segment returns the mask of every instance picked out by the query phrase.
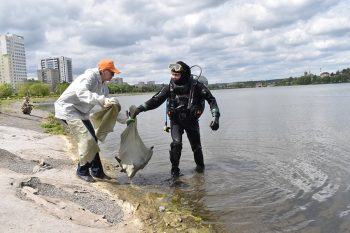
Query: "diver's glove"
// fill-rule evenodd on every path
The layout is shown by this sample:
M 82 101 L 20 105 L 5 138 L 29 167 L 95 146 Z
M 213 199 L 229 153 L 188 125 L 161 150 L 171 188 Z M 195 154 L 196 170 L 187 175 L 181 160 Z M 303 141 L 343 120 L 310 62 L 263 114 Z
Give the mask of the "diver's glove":
M 219 129 L 219 116 L 214 116 L 212 119 L 211 123 L 210 124 L 211 129 L 215 131 Z
M 130 123 L 134 123 L 135 121 L 135 119 L 130 117 L 126 120 L 127 127 L 128 126 L 129 126 Z
M 134 118 L 141 112 L 145 111 L 145 106 L 144 108 L 141 104 L 140 106 L 136 108 L 134 112 L 130 114 L 130 116 L 132 119 L 136 119 Z

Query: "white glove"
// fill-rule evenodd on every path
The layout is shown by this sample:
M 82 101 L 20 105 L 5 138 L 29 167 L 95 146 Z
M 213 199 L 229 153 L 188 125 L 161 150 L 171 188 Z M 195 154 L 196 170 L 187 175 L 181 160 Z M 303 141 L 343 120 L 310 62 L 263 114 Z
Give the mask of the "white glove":
M 122 124 L 126 124 L 129 116 L 128 113 L 128 111 L 125 112 L 121 111 L 120 111 L 117 116 L 117 121 Z
M 111 98 L 105 98 L 104 101 L 103 107 L 106 108 L 107 108 L 113 105 L 114 104 L 114 100 L 113 102 Z

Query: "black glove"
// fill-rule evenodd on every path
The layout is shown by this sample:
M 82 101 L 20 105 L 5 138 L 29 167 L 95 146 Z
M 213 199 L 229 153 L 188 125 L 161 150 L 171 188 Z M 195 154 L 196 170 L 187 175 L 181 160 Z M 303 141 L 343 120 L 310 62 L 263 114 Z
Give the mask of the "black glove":
M 215 131 L 219 129 L 219 118 L 218 116 L 214 116 L 212 119 L 211 123 L 210 124 L 211 129 Z
M 134 112 L 130 114 L 130 116 L 132 119 L 136 119 L 135 118 L 140 112 L 142 112 L 142 109 L 139 107 L 137 107 Z

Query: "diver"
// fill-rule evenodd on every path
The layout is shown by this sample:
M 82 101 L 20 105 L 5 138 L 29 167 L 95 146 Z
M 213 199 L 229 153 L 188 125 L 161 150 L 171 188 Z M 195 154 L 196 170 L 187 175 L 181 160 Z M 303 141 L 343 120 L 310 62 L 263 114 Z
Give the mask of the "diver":
M 169 85 L 164 86 L 161 90 L 150 99 L 143 104 L 136 108 L 136 110 L 130 117 L 134 118 L 141 112 L 152 110 L 158 107 L 167 100 L 167 114 L 170 120 L 170 126 L 172 141 L 170 145 L 170 159 L 172 167 L 171 170 L 171 176 L 175 178 L 180 176 L 179 164 L 182 150 L 182 136 L 185 130 L 194 155 L 194 159 L 196 164 L 196 171 L 201 174 L 205 168 L 200 137 L 199 119 L 203 112 L 205 107 L 205 100 L 209 103 L 212 115 L 212 119 L 210 126 L 213 131 L 218 130 L 219 126 L 219 122 L 220 112 L 215 98 L 207 87 L 196 79 L 191 74 L 191 69 L 186 63 L 179 61 L 174 64 L 170 64 L 169 68 L 171 72 L 171 79 Z M 166 126 L 165 131 L 168 130 Z

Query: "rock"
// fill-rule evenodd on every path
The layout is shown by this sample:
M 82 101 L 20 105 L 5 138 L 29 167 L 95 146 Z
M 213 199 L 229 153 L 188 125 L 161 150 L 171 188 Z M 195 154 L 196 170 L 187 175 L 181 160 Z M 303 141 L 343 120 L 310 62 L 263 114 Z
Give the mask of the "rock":
M 52 167 L 52 166 L 44 161 L 42 158 L 39 162 L 38 160 L 38 165 L 36 165 L 33 169 L 32 173 L 37 173 L 37 172 L 49 169 L 53 168 Z
M 135 206 L 135 211 L 137 211 L 139 209 L 140 205 L 140 203 L 137 203 L 136 208 Z
M 164 212 L 166 209 L 164 206 L 159 206 L 159 212 Z

